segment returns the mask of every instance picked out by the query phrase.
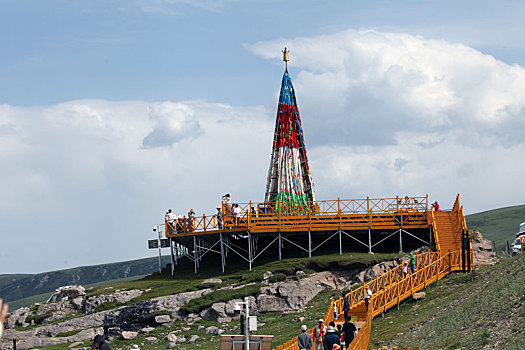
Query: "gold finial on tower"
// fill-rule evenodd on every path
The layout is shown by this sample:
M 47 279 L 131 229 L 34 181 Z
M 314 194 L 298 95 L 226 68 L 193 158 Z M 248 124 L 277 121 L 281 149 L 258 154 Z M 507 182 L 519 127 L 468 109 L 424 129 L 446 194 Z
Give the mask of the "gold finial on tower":
M 287 50 L 286 46 L 283 51 L 282 49 L 283 57 L 283 61 L 285 62 L 286 68 L 286 73 L 287 71 L 287 62 L 289 61 L 289 57 L 288 52 L 289 54 L 290 50 Z

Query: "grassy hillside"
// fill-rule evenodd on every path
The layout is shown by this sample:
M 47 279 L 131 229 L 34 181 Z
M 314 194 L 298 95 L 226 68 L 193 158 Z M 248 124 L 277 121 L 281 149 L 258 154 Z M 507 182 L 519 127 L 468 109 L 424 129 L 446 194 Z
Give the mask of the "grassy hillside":
M 48 294 L 52 292 L 57 288 L 61 286 L 75 284 L 89 285 L 107 281 L 111 281 L 140 276 L 148 275 L 158 270 L 158 257 L 91 266 L 86 266 L 69 269 L 29 275 L 0 275 L 0 295 L 5 301 L 10 302 L 16 301 L 22 299 L 31 298 L 21 303 L 13 303 L 13 305 L 24 304 L 41 299 L 43 294 Z M 169 257 L 165 256 L 162 263 L 165 264 L 169 262 Z M 34 296 L 39 296 L 35 300 Z
M 468 228 L 479 230 L 485 238 L 492 240 L 495 242 L 498 254 L 501 254 L 501 250 L 505 250 L 506 242 L 507 240 L 511 241 L 515 239 L 515 234 L 518 232 L 520 223 L 525 222 L 525 205 L 521 205 L 517 206 L 513 206 L 472 214 L 466 216 Z
M 373 321 L 371 347 L 376 347 L 388 345 L 401 347 L 419 345 L 421 349 L 474 349 L 487 348 L 522 349 L 525 342 L 525 330 L 522 325 L 525 314 L 525 254 L 515 258 L 504 259 L 494 266 L 485 266 L 470 274 L 455 273 L 432 285 L 425 290 L 426 298 L 419 301 L 410 301 L 402 303 L 399 310 L 394 309 L 386 313 L 384 318 L 378 317 Z

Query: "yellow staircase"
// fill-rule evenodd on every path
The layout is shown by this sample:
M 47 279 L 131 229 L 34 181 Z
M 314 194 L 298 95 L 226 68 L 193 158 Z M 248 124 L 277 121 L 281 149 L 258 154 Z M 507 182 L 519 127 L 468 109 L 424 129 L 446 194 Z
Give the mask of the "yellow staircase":
M 438 211 L 433 213 L 435 225 L 434 233 L 436 241 L 437 250 L 443 253 L 452 252 L 461 250 L 462 229 L 457 216 L 457 212 L 451 211 Z

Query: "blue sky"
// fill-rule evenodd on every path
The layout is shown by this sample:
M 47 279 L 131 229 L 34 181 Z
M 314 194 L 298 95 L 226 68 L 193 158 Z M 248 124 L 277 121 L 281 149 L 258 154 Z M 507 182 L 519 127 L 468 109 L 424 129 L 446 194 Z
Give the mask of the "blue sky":
M 0 250 L 0 273 L 33 272 L 138 258 L 155 254 L 146 249 L 146 240 L 152 236 L 151 227 L 160 222 L 167 207 L 184 216 L 191 207 L 199 214 L 213 211 L 222 193 L 231 192 L 235 201 L 262 200 L 270 153 L 278 91 L 283 70 L 280 51 L 287 45 L 291 51 L 290 71 L 296 91 L 318 199 L 430 194 L 447 208 L 459 192 L 468 213 L 525 202 L 522 183 L 525 124 L 525 2 L 513 1 L 227 1 L 167 0 L 137 1 L 0 1 L 0 183 L 0 230 L 5 247 L 24 247 L 26 259 L 20 259 L 15 249 Z

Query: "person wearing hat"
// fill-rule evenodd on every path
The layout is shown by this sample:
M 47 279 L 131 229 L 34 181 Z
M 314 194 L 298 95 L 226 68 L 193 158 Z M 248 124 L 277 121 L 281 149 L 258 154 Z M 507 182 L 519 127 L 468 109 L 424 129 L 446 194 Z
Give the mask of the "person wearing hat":
M 332 350 L 334 349 L 334 345 L 338 345 L 340 347 L 341 342 L 339 332 L 338 334 L 336 330 L 333 326 L 329 326 L 326 331 L 326 334 L 323 341 L 324 350 Z
M 102 335 L 96 335 L 93 340 L 91 347 L 93 349 L 106 350 L 110 350 L 109 344 L 105 341 Z
M 217 209 L 216 217 L 218 229 L 221 230 L 223 229 L 223 223 L 222 216 L 221 207 L 218 206 L 216 209 Z
M 302 324 L 301 329 L 302 333 L 298 335 L 298 346 L 300 350 L 311 350 L 312 348 L 313 343 L 312 336 L 308 333 L 307 332 L 307 326 Z
M 315 349 L 318 350 L 323 350 L 323 339 L 326 332 L 326 326 L 324 325 L 324 321 L 323 319 L 319 319 L 319 321 L 318 326 L 315 327 L 313 336 L 313 340 L 315 344 Z

